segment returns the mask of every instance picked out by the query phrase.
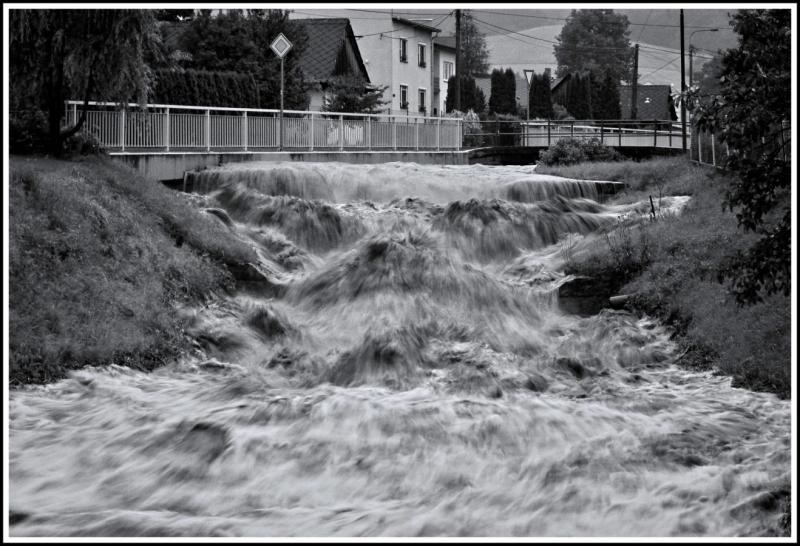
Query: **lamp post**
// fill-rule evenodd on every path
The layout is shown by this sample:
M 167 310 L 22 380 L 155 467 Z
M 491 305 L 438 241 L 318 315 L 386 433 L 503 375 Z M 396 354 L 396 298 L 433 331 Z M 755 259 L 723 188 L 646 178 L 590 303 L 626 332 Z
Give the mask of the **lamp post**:
M 714 28 L 712 29 L 701 29 L 693 31 L 690 35 L 689 42 L 688 50 L 689 54 L 689 87 L 691 88 L 693 84 L 693 53 L 695 49 L 691 42 L 692 36 L 699 32 L 717 32 L 720 29 Z

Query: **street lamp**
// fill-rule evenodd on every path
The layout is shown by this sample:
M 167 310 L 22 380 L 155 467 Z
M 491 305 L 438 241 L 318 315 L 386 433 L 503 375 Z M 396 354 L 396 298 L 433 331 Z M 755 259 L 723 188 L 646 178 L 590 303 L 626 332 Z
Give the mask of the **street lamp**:
M 716 32 L 720 29 L 714 28 L 712 29 L 701 29 L 693 31 L 690 35 L 689 42 L 688 53 L 689 51 L 689 87 L 691 88 L 693 84 L 693 53 L 695 48 L 691 43 L 692 36 L 699 32 Z
M 529 122 L 530 120 L 530 109 L 531 97 L 530 97 L 532 78 L 534 73 L 534 69 L 524 69 L 523 71 L 527 81 L 528 87 L 528 97 L 526 107 L 526 121 Z M 527 146 L 527 137 L 529 129 L 529 125 L 530 124 L 526 123 L 525 128 L 525 143 Z

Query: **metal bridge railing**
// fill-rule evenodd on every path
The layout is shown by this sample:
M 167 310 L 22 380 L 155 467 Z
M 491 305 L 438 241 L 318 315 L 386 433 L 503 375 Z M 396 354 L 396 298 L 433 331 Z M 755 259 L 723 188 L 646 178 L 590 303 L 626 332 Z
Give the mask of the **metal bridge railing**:
M 83 131 L 92 135 L 111 153 L 165 152 L 170 153 L 206 151 L 262 151 L 399 150 L 459 150 L 462 146 L 462 121 L 458 118 L 414 117 L 386 114 L 365 114 L 306 111 L 284 111 L 282 129 L 278 110 L 217 107 L 203 107 L 149 104 L 143 109 L 133 103 L 123 109 L 113 102 L 89 102 Z M 79 101 L 67 101 L 65 123 L 72 126 L 79 117 L 84 105 Z

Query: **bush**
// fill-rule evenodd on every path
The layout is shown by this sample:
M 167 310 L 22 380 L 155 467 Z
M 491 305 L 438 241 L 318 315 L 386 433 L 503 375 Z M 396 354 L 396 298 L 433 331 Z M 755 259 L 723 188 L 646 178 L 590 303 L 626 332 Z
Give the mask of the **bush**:
M 467 147 L 476 147 L 484 145 L 484 138 L 482 134 L 482 128 L 479 115 L 470 109 L 465 113 L 455 110 L 449 113 L 447 117 L 462 118 L 462 125 L 463 145 Z
M 599 139 L 593 138 L 586 140 L 565 138 L 558 141 L 547 149 L 540 151 L 539 158 L 539 163 L 543 165 L 571 165 L 587 161 L 619 161 L 623 159 L 622 155 L 614 149 L 601 143 Z
M 15 154 L 21 154 L 40 153 L 44 151 L 48 136 L 48 122 L 44 112 L 35 108 L 31 108 L 12 112 L 10 117 L 9 126 L 10 153 Z

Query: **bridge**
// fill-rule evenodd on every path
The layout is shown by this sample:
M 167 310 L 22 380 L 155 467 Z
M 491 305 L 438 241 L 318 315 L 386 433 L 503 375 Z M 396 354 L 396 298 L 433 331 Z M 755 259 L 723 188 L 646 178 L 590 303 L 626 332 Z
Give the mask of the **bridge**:
M 344 161 L 356 163 L 377 163 L 391 161 L 446 164 L 493 163 L 504 162 L 535 163 L 539 151 L 564 138 L 594 139 L 632 155 L 659 153 L 682 153 L 681 125 L 669 120 L 633 120 L 503 121 L 472 122 L 453 117 L 429 117 L 284 110 L 241 108 L 148 104 L 144 106 L 129 103 L 126 108 L 110 102 L 88 102 L 83 132 L 92 135 L 105 150 L 148 176 L 163 180 L 181 179 L 185 172 L 231 162 L 261 160 Z M 72 125 L 79 117 L 84 105 L 79 101 L 67 101 L 64 124 Z M 687 134 L 687 147 L 692 138 Z

